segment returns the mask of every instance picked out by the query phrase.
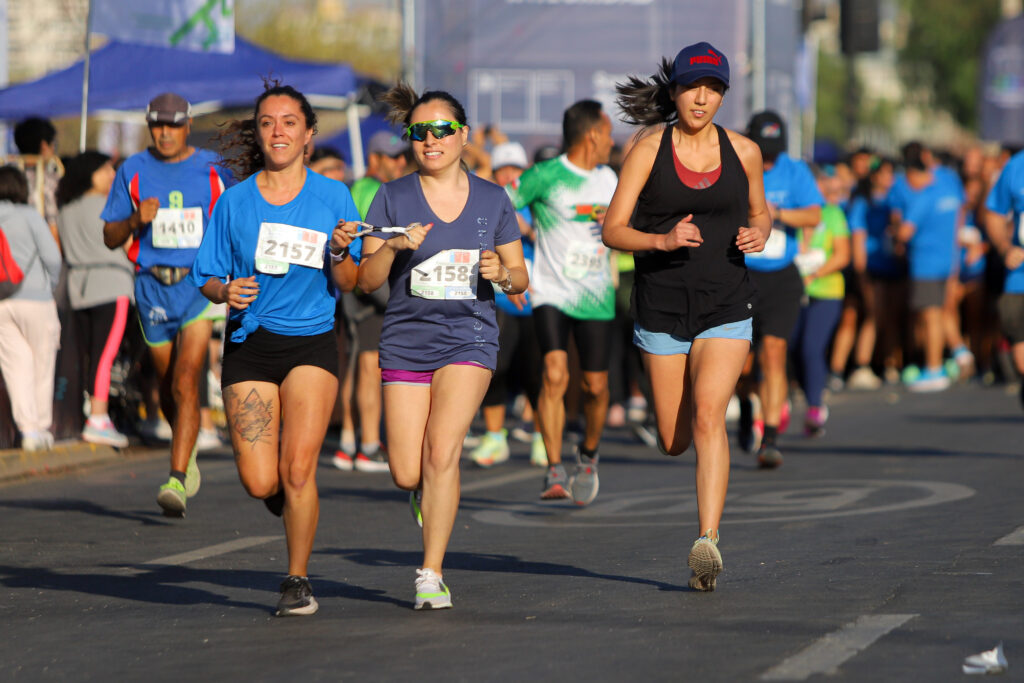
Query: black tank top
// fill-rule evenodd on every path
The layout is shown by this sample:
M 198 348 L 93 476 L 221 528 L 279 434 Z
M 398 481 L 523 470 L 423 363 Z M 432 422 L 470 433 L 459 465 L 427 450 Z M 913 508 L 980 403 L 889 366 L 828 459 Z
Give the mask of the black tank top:
M 635 253 L 636 277 L 631 297 L 631 315 L 644 329 L 692 339 L 699 333 L 716 326 L 745 319 L 752 315 L 756 291 L 748 275 L 743 254 L 735 245 L 739 227 L 747 225 L 749 210 L 749 184 L 746 174 L 725 130 L 715 124 L 719 139 L 721 159 L 721 176 L 712 186 L 702 189 L 692 189 L 680 181 L 675 168 L 671 126 L 666 127 L 649 177 L 639 196 L 633 224 L 637 230 L 654 234 L 666 234 L 680 220 L 690 214 L 703 239 L 700 247 L 684 247 L 671 252 L 649 251 Z

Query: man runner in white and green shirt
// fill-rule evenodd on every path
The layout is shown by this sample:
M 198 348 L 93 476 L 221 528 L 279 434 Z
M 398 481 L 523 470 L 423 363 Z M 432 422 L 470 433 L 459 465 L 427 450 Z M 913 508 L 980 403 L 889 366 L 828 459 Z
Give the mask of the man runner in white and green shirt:
M 531 286 L 534 322 L 543 356 L 543 380 L 536 416 L 550 461 L 541 498 L 572 498 L 579 506 L 589 504 L 598 493 L 597 452 L 608 409 L 608 374 L 614 305 L 614 293 L 609 252 L 600 239 L 604 214 L 616 187 L 616 175 L 606 164 L 613 145 L 611 120 L 595 100 L 581 100 L 567 109 L 562 120 L 566 153 L 528 169 L 507 189 L 517 210 L 529 205 L 536 233 L 536 250 Z M 584 438 L 577 448 L 574 474 L 569 478 L 560 459 L 565 418 L 564 397 L 569 384 L 568 345 L 570 331 L 575 339 L 581 360 L 585 426 Z

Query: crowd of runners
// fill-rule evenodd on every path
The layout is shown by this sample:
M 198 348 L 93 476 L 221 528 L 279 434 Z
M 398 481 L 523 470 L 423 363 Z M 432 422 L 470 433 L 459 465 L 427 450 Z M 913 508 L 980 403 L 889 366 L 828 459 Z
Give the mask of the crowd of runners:
M 812 164 L 790 156 L 785 120 L 771 110 L 755 114 L 741 133 L 714 123 L 731 82 L 728 58 L 705 42 L 618 86 L 620 112 L 607 112 L 594 100 L 580 100 L 564 111 L 562 148 L 540 148 L 533 158 L 494 129 L 474 130 L 461 104 L 449 93 L 398 85 L 384 96 L 394 128 L 369 139 L 367 175 L 346 186 L 343 158 L 315 146 L 317 116 L 304 96 L 286 84 L 266 81 L 249 117 L 227 123 L 210 152 L 190 145 L 190 102 L 174 92 L 155 97 L 145 109 L 152 146 L 118 163 L 97 151 L 57 160 L 49 122 L 32 118 L 18 127 L 19 165 L 0 168 L 1 254 L 25 270 L 21 288 L 0 300 L 0 364 L 24 450 L 51 447 L 54 360 L 60 327 L 53 296 L 63 262 L 89 391 L 81 438 L 122 448 L 129 441 L 108 410 L 112 365 L 134 332 L 147 350 L 141 377 L 150 388 L 149 423 L 166 420 L 171 462 L 155 499 L 165 514 L 182 517 L 200 486 L 198 455 L 213 418 L 204 405 L 219 395 L 241 482 L 285 526 L 289 561 L 277 614 L 308 615 L 318 611 L 307 571 L 320 511 L 315 478 L 338 401 L 340 430 L 324 464 L 346 471 L 390 472 L 422 530 L 423 560 L 414 577 L 416 610 L 452 607 L 442 567 L 460 501 L 460 459 L 488 468 L 510 461 L 510 438 L 529 444 L 529 463 L 538 467 L 539 498 L 588 505 L 598 496 L 602 432 L 627 425 L 665 456 L 696 451 L 697 536 L 688 555 L 692 589 L 713 591 L 723 564 L 718 535 L 729 479 L 730 442 L 751 453 L 762 468 L 779 468 L 794 404 L 805 406 L 801 437 L 824 435 L 832 393 L 900 385 L 913 392 L 943 391 L 956 381 L 1017 382 L 1024 362 L 1024 154 L 968 152 L 948 159 L 913 141 L 895 159 L 861 148 L 842 160 Z M 614 115 L 636 129 L 619 147 L 612 136 Z

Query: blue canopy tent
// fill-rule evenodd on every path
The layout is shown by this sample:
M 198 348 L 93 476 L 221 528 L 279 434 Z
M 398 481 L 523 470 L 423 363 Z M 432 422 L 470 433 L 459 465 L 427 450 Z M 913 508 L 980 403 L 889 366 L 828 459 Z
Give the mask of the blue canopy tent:
M 236 37 L 234 54 L 206 53 L 152 46 L 112 42 L 91 54 L 88 111 L 100 116 L 113 111 L 139 111 L 158 93 L 173 91 L 190 100 L 195 113 L 206 113 L 222 107 L 251 104 L 261 91 L 263 76 L 270 76 L 303 92 L 315 107 L 350 111 L 349 121 L 358 120 L 354 107 L 357 89 L 368 80 L 360 77 L 347 65 L 313 63 L 284 58 Z M 0 89 L 0 119 L 15 120 L 34 115 L 60 117 L 80 114 L 85 60 L 32 81 Z M 361 149 L 360 140 L 352 140 L 354 146 Z

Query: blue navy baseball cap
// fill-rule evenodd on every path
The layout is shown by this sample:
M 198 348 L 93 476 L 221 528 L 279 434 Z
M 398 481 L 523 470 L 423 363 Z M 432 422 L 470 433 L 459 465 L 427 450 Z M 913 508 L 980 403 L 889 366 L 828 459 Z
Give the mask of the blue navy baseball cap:
M 682 86 L 686 86 L 702 78 L 711 77 L 721 81 L 727 88 L 729 84 L 729 66 L 727 57 L 707 42 L 701 42 L 683 48 L 676 56 L 672 72 L 671 81 Z

